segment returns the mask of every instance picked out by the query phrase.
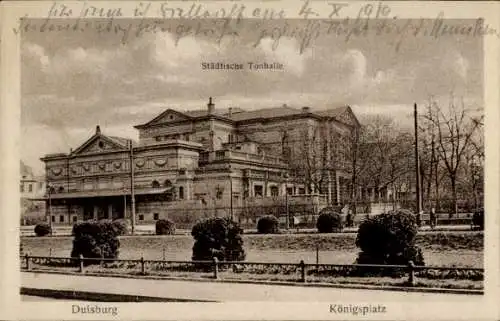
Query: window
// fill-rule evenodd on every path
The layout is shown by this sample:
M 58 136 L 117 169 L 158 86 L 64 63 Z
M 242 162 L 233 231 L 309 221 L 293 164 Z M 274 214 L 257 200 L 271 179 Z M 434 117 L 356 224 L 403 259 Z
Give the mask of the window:
M 179 199 L 184 199 L 184 189 L 181 185 L 179 188 Z
M 60 215 L 59 220 L 59 222 L 62 222 L 60 223 L 64 222 L 64 216 L 62 215 Z
M 28 185 L 28 191 L 31 192 L 33 191 L 33 187 L 31 183 Z
M 161 141 L 161 136 L 156 136 L 155 139 L 157 141 Z
M 167 179 L 166 181 L 165 179 L 164 186 L 167 187 L 171 187 L 172 186 L 172 182 L 171 181 Z
M 51 221 L 54 222 L 55 222 L 55 216 L 51 216 Z
M 173 115 L 169 115 L 169 119 L 171 120 L 175 117 Z
M 288 195 L 293 195 L 293 188 L 292 187 L 288 187 L 286 188 L 287 194 Z
M 62 187 L 59 187 L 58 191 L 59 193 L 63 193 L 64 191 L 64 187 L 60 186 Z
M 155 180 L 152 182 L 152 188 L 159 188 L 160 186 L 159 182 Z
M 159 218 L 159 213 L 155 213 L 153 214 L 154 220 L 158 220 Z
M 24 192 L 24 184 L 21 184 L 20 187 L 20 191 L 23 192 Z
M 270 188 L 271 196 L 277 196 L 279 195 L 279 191 L 277 186 L 271 186 Z
M 189 134 L 185 134 L 185 140 L 188 141 L 190 140 L 190 135 Z
M 73 223 L 76 223 L 77 221 L 77 216 L 73 216 L 72 221 L 73 219 Z
M 299 190 L 298 194 L 305 194 L 305 188 L 299 188 Z
M 263 195 L 263 186 L 261 185 L 254 185 L 254 195 L 257 197 L 262 197 Z
M 139 215 L 139 221 L 143 221 L 144 219 L 144 215 L 140 214 L 142 215 Z
M 39 188 L 40 190 L 43 189 L 43 182 L 39 182 Z

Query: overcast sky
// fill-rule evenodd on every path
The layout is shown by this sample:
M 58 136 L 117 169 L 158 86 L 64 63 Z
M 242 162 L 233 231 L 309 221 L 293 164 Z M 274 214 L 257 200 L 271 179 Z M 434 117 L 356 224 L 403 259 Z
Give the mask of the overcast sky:
M 65 152 L 77 147 L 94 133 L 97 123 L 105 134 L 137 138 L 137 133 L 133 126 L 148 121 L 167 108 L 184 110 L 205 108 L 209 95 L 215 98 L 216 108 L 234 106 L 249 109 L 287 105 L 297 107 L 307 105 L 314 109 L 333 108 L 348 104 L 359 115 L 376 113 L 389 114 L 405 125 L 409 123 L 413 101 L 422 103 L 432 96 L 445 102 L 451 92 L 456 96 L 462 96 L 471 108 L 483 107 L 483 55 L 481 38 L 435 38 L 406 36 L 398 51 L 391 36 L 354 37 L 348 41 L 323 34 L 303 52 L 299 51 L 300 43 L 296 38 L 281 37 L 278 48 L 273 49 L 273 41 L 268 37 L 255 46 L 263 29 L 273 27 L 248 21 L 241 21 L 237 28 L 238 37 L 225 37 L 219 46 L 212 37 L 186 36 L 181 38 L 176 45 L 175 36 L 169 33 L 144 34 L 140 37 L 130 37 L 122 44 L 120 35 L 91 32 L 25 33 L 22 42 L 22 159 L 39 174 L 44 165 L 38 159 L 46 153 Z M 243 63 L 264 61 L 284 63 L 284 71 L 205 71 L 201 69 L 201 62 Z M 282 28 L 286 24 L 289 29 L 305 27 L 304 21 L 296 20 L 279 23 Z

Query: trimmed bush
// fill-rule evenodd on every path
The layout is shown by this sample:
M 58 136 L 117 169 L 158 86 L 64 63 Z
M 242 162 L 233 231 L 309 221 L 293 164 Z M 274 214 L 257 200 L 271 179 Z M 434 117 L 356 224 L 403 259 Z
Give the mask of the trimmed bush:
M 411 260 L 416 265 L 424 265 L 424 260 L 421 249 L 416 246 L 416 238 L 418 230 L 416 215 L 406 210 L 397 210 L 385 214 L 381 214 L 367 219 L 362 222 L 359 228 L 356 240 L 356 246 L 362 250 L 356 261 L 357 264 L 376 264 L 407 265 Z
M 156 221 L 155 228 L 156 235 L 171 235 L 175 234 L 175 225 L 173 221 L 166 219 L 161 219 Z
M 35 226 L 34 231 L 36 235 L 37 236 L 42 237 L 40 236 L 45 236 L 51 233 L 51 228 L 49 224 L 45 223 L 40 223 Z
M 120 232 L 115 223 L 104 220 L 101 221 L 89 221 L 78 223 L 73 226 L 73 233 L 74 237 L 73 244 L 73 248 L 71 253 L 71 257 L 78 257 L 82 254 L 84 258 L 118 258 L 120 243 L 118 237 Z M 86 264 L 98 264 L 98 261 L 87 261 Z
M 117 233 L 117 235 L 126 235 L 130 233 L 130 226 L 128 220 L 124 219 L 116 219 L 118 220 L 113 220 L 111 223 L 116 231 Z
M 326 233 L 341 232 L 343 228 L 343 222 L 342 217 L 339 213 L 335 212 L 328 208 L 326 208 L 321 211 L 316 223 L 317 228 L 319 233 Z
M 240 261 L 244 260 L 246 255 L 243 246 L 243 240 L 241 236 L 243 231 L 237 223 L 226 217 L 227 218 L 209 218 L 201 221 L 194 225 L 191 233 L 195 241 L 193 248 L 192 260 L 199 261 L 212 260 L 214 256 L 221 261 Z
M 260 218 L 259 219 L 257 223 L 257 229 L 258 233 L 265 234 L 275 234 L 279 233 L 279 222 L 277 218 L 275 216 L 271 215 L 267 215 Z

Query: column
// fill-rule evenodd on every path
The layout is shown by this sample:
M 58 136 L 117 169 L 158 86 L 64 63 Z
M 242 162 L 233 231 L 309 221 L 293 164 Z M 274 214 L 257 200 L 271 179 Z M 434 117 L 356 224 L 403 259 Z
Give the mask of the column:
M 335 172 L 335 176 L 336 190 L 336 204 L 339 204 L 340 200 L 340 185 L 339 176 L 337 172 Z
M 113 208 L 112 203 L 109 203 L 108 206 L 108 219 L 112 219 L 113 217 L 112 218 Z
M 98 219 L 98 209 L 97 205 L 94 205 L 93 208 L 93 219 L 96 220 Z

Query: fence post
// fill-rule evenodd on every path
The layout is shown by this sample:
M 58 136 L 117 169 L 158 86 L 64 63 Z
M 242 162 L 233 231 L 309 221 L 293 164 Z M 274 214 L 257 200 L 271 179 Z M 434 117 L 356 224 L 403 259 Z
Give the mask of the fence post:
M 408 279 L 408 285 L 410 286 L 414 286 L 415 280 L 415 266 L 413 262 L 413 261 L 410 260 L 408 263 L 409 274 Z
M 25 254 L 26 265 L 26 269 L 29 270 L 30 268 L 29 260 L 30 260 L 28 253 Z
M 144 257 L 141 257 L 141 274 L 144 275 L 145 275 L 145 266 Z
M 84 268 L 83 264 L 84 266 L 83 256 L 81 253 L 79 256 L 79 272 L 82 273 L 83 273 L 84 269 Z
M 301 271 L 301 277 L 300 282 L 306 283 L 304 282 L 306 282 L 305 265 L 304 261 L 302 259 L 299 264 Z
M 213 274 L 214 279 L 218 279 L 218 261 L 217 257 L 213 257 L 213 266 L 214 276 Z

